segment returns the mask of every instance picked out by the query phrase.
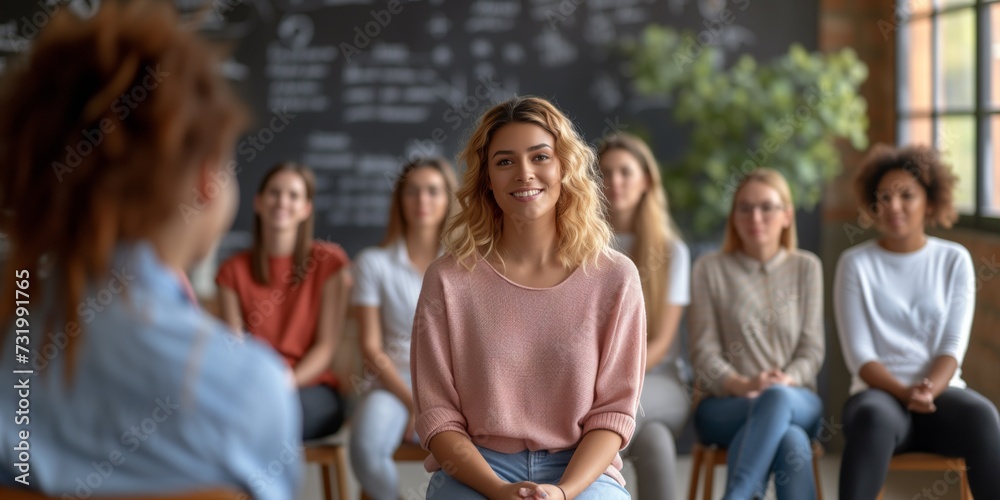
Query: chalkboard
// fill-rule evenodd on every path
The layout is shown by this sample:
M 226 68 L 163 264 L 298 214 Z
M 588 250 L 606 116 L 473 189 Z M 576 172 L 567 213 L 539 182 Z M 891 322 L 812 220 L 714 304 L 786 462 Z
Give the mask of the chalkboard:
M 626 65 L 615 47 L 653 22 L 688 30 L 723 47 L 728 58 L 748 52 L 763 60 L 782 55 L 793 41 L 813 50 L 817 44 L 817 2 L 796 0 L 441 0 L 395 1 L 333 0 L 213 0 L 199 18 L 191 14 L 204 9 L 205 0 L 174 0 L 180 12 L 228 54 L 222 67 L 254 112 L 256 122 L 236 146 L 243 200 L 233 228 L 220 245 L 220 258 L 249 245 L 253 195 L 264 171 L 277 162 L 294 159 L 317 171 L 316 237 L 342 244 L 351 255 L 382 238 L 394 174 L 407 157 L 437 153 L 453 159 L 481 110 L 512 95 L 534 94 L 551 99 L 574 120 L 589 141 L 613 130 L 642 131 L 653 137 L 653 149 L 666 165 L 684 150 L 685 132 L 670 123 L 670 102 L 639 96 L 631 87 Z M 25 49 L 52 6 L 66 1 L 38 0 L 5 7 L 0 17 L 0 72 L 8 58 Z M 101 0 L 72 0 L 68 6 L 85 15 L 98 7 Z M 810 235 L 803 235 L 803 243 L 809 248 Z

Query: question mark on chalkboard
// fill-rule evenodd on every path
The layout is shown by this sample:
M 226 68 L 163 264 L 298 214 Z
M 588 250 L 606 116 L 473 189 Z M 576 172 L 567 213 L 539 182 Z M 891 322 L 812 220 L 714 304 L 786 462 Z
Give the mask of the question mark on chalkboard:
M 290 15 L 281 21 L 278 27 L 278 35 L 283 42 L 290 47 L 299 49 L 308 46 L 314 34 L 314 26 L 312 21 L 308 16 L 299 14 Z

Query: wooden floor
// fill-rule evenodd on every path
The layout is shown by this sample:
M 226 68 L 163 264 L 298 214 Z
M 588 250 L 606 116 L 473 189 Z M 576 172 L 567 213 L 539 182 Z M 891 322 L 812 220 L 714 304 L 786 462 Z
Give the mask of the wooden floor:
M 957 486 L 946 482 L 944 472 L 916 473 L 894 472 L 889 475 L 889 488 L 885 500 L 938 499 L 943 500 L 960 500 Z M 423 499 L 429 476 L 418 463 L 400 464 L 401 484 L 400 498 L 407 500 L 416 500 Z M 821 464 L 824 500 L 837 500 L 837 485 L 840 463 L 840 455 L 830 455 L 823 457 Z M 318 468 L 314 467 L 307 470 L 305 487 L 298 500 L 322 500 Z M 678 499 L 686 499 L 691 461 L 689 456 L 680 456 L 678 466 Z M 659 500 L 657 499 L 638 499 L 634 486 L 634 473 L 626 461 L 625 475 L 628 487 L 635 500 Z M 721 467 L 717 472 L 714 490 L 716 498 L 720 498 L 724 489 L 724 471 Z M 352 476 L 348 481 L 353 500 L 358 499 L 358 484 Z M 772 490 L 768 498 L 774 498 Z

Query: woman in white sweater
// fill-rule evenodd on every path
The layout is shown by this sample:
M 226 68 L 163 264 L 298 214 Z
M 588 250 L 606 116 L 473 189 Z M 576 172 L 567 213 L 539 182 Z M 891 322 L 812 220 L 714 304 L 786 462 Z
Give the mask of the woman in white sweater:
M 838 330 L 846 362 L 853 377 L 851 396 L 843 409 L 846 440 L 840 479 L 840 499 L 870 499 L 879 495 L 892 455 L 908 452 L 926 452 L 966 459 L 970 485 L 975 498 L 1000 498 L 1000 418 L 993 403 L 967 387 L 961 376 L 961 363 L 968 345 L 975 300 L 975 279 L 970 254 L 962 245 L 926 235 L 926 224 L 948 227 L 958 218 L 951 195 L 956 179 L 934 150 L 917 146 L 896 150 L 887 146 L 877 146 L 856 174 L 855 189 L 881 236 L 849 249 L 839 259 L 834 288 L 834 302 Z

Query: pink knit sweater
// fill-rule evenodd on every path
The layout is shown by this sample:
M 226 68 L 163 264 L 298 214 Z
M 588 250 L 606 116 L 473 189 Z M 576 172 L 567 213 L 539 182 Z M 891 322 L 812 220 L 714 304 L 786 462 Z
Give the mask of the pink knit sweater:
M 588 431 L 605 428 L 621 435 L 623 449 L 633 433 L 645 361 L 645 314 L 638 273 L 631 260 L 614 251 L 600 258 L 598 268 L 578 269 L 559 285 L 542 289 L 520 286 L 507 279 L 482 259 L 470 273 L 449 254 L 433 262 L 426 272 L 415 315 L 411 349 L 411 371 L 417 415 L 415 428 L 425 449 L 434 435 L 447 430 L 467 434 L 474 444 L 502 453 L 544 450 L 552 452 L 575 448 Z M 617 455 L 605 473 L 624 485 L 621 457 Z M 424 465 L 429 473 L 441 468 L 432 455 Z

